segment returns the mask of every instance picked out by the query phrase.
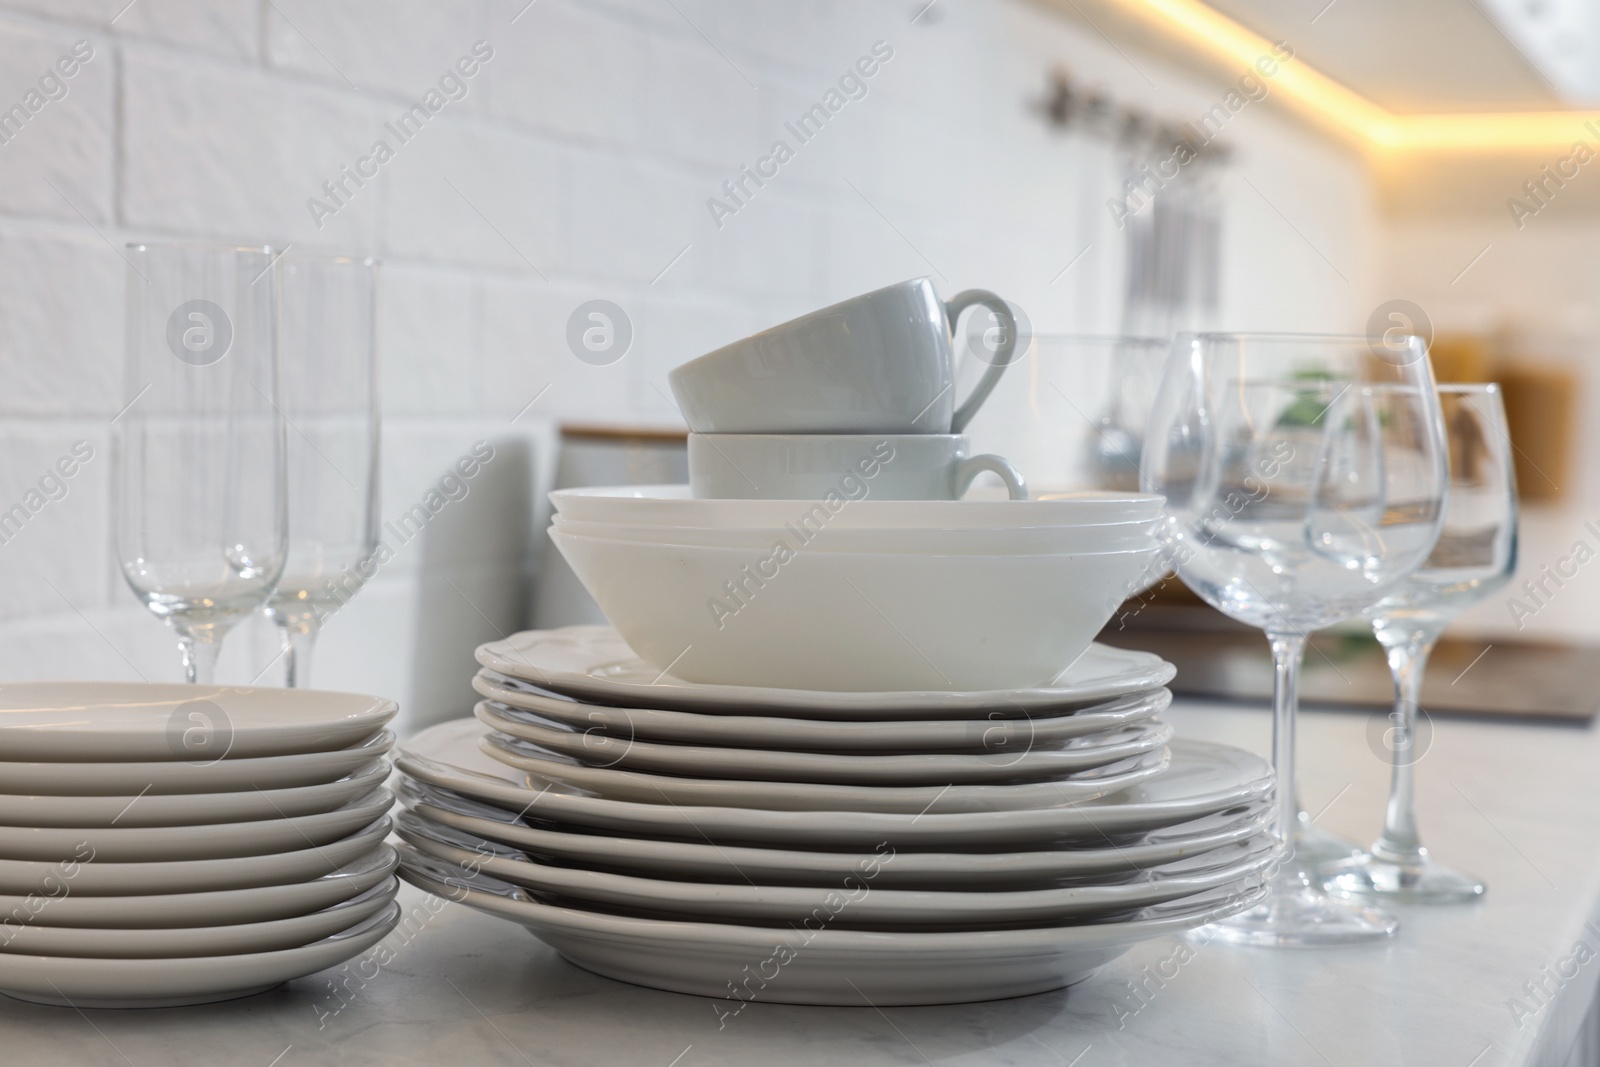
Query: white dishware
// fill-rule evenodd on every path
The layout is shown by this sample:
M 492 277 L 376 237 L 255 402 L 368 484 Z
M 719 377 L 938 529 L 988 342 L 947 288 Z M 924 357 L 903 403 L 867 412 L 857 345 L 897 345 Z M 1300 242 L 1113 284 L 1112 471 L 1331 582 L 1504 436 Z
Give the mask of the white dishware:
M 648 877 L 835 887 L 880 854 L 868 850 L 847 852 L 714 845 L 706 842 L 590 834 L 576 828 L 550 829 L 526 824 L 511 813 L 417 781 L 406 781 L 399 790 L 416 815 L 430 822 L 569 865 Z M 1120 844 L 1017 852 L 898 852 L 892 865 L 883 867 L 873 884 L 885 888 L 961 890 L 1038 888 L 1090 880 L 1103 884 L 1135 877 L 1140 870 L 1207 852 L 1254 837 L 1267 827 L 1268 809 L 1260 801 L 1149 832 Z
M 334 782 L 365 767 L 391 750 L 396 737 L 391 731 L 383 730 L 347 748 L 330 751 L 236 759 L 179 760 L 110 762 L 0 762 L 0 790 L 12 795 L 79 796 L 118 796 L 208 793 L 305 787 Z
M 986 753 L 926 753 L 899 755 L 816 753 L 680 744 L 663 744 L 581 730 L 480 701 L 474 714 L 493 730 L 591 766 L 679 776 L 844 784 L 871 786 L 998 784 L 1055 778 L 1108 765 L 1161 749 L 1172 736 L 1171 727 L 1157 722 L 1135 725 L 1077 739 L 1058 747 L 1001 744 Z
M 367 793 L 386 782 L 392 768 L 387 759 L 372 761 L 356 773 L 330 783 L 273 790 L 251 789 L 220 793 L 156 794 L 117 796 L 60 796 L 0 794 L 0 825 L 15 827 L 184 827 L 202 823 L 227 823 L 310 815 L 329 811 Z
M 448 867 L 411 852 L 405 859 L 401 876 L 421 888 L 524 925 L 571 961 L 591 971 L 626 982 L 718 999 L 730 1015 L 749 1002 L 893 1006 L 991 1000 L 1047 991 L 1078 982 L 1135 944 L 1208 924 L 1251 906 L 1262 893 L 1252 885 L 1206 893 L 1147 909 L 1124 921 L 996 931 L 888 932 L 822 928 L 789 929 L 626 917 L 538 903 L 527 891 L 480 875 L 467 884 L 452 878 Z
M 930 815 L 943 813 L 1019 811 L 1078 804 L 1115 793 L 1161 774 L 1167 764 L 1164 747 L 1086 771 L 1062 774 L 1045 781 L 995 785 L 861 785 L 737 779 L 694 778 L 588 766 L 533 744 L 490 732 L 481 740 L 482 747 L 493 758 L 527 774 L 530 780 L 562 784 L 606 799 L 676 805 L 710 805 L 782 811 L 874 812 Z M 0 828 L 0 855 L 6 843 L 4 828 Z
M 586 537 L 767 552 L 780 542 L 795 550 L 907 554 L 968 555 L 1028 555 L 1115 551 L 1154 547 L 1158 520 L 1078 526 L 954 529 L 851 529 L 798 519 L 779 527 L 683 527 L 625 523 L 599 523 L 568 520 L 557 514 L 552 525 L 558 530 Z
M 1007 304 L 989 291 L 973 289 L 958 294 L 947 303 L 941 301 L 930 278 L 916 278 L 848 299 L 752 335 L 677 367 L 667 376 L 680 410 L 691 429 L 699 433 L 959 433 L 986 398 L 1009 363 L 1016 340 L 1016 323 Z M 969 396 L 957 408 L 951 334 L 964 310 L 973 306 L 986 307 L 998 320 L 1005 336 Z
M 976 690 L 1046 685 L 1082 653 L 1158 556 L 1155 548 L 1108 553 L 1006 557 L 820 553 L 775 548 L 765 553 L 581 538 L 552 527 L 550 537 L 626 642 L 644 659 L 682 679 L 706 683 L 859 691 L 923 689 Z
M 778 527 L 811 518 L 836 529 L 886 529 L 923 530 L 1029 528 L 1156 520 L 1161 516 L 1162 497 L 1153 494 L 1096 492 L 1062 493 L 1043 500 L 842 500 L 829 507 L 817 501 L 731 500 L 694 499 L 688 485 L 640 485 L 574 488 L 551 491 L 549 498 L 559 514 L 569 520 L 710 528 Z
M 521 632 L 478 647 L 477 662 L 494 671 L 572 696 L 623 707 L 655 707 L 720 714 L 770 714 L 817 720 L 968 719 L 976 717 L 1020 717 L 1044 709 L 1063 711 L 1162 686 L 1171 680 L 1176 669 L 1155 655 L 1091 644 L 1074 662 L 1044 686 L 968 692 L 924 689 L 894 692 L 853 692 L 692 683 L 645 664 L 611 626 L 574 626 L 554 630 Z
M 398 710 L 393 700 L 356 694 L 312 691 L 287 694 L 281 689 L 150 683 L 53 681 L 0 683 L 0 748 L 10 760 L 53 760 L 67 762 L 164 760 L 206 761 L 300 754 L 345 748 L 379 732 Z
M 381 786 L 333 810 L 307 815 L 256 821 L 176 826 L 128 827 L 48 827 L 0 826 L 0 857 L 13 860 L 58 861 L 81 859 L 85 848 L 92 854 L 94 863 L 175 861 L 271 854 L 303 847 L 324 845 L 351 834 L 384 815 L 393 802 L 393 795 Z
M 838 752 L 855 754 L 932 752 L 1009 753 L 1059 747 L 1079 738 L 1147 721 L 1171 705 L 1171 692 L 1161 687 L 1062 712 L 997 709 L 965 719 L 832 721 L 772 715 L 746 715 L 607 706 L 579 701 L 484 668 L 473 677 L 474 690 L 496 703 L 501 714 L 527 713 L 558 722 L 590 735 L 661 742 L 808 752 Z
M 867 866 L 835 887 L 754 886 L 736 881 L 720 883 L 634 876 L 545 864 L 514 850 L 403 816 L 396 826 L 400 837 L 411 847 L 466 874 L 478 872 L 573 905 L 671 919 L 799 926 L 815 914 L 828 915 L 828 901 L 842 895 L 850 901 L 832 921 L 836 927 L 890 928 L 904 926 L 974 929 L 1029 923 L 1037 925 L 1085 921 L 1131 911 L 1236 883 L 1265 869 L 1278 855 L 1278 844 L 1268 833 L 1200 856 L 1146 869 L 1139 880 L 1129 883 L 1005 891 L 902 890 L 878 887 L 875 876 L 899 857 L 886 849 Z
M 1357 942 L 1391 936 L 1398 926 L 1393 916 L 1333 899 L 1323 892 L 1316 861 L 1299 851 L 1299 807 L 1294 791 L 1294 733 L 1298 677 L 1308 634 L 1372 608 L 1426 561 L 1439 537 L 1447 488 L 1447 459 L 1440 404 L 1423 338 L 1391 332 L 1380 346 L 1371 336 L 1198 334 L 1176 337 L 1141 452 L 1143 486 L 1166 494 L 1171 564 L 1187 586 L 1214 608 L 1265 633 L 1274 659 L 1274 763 L 1279 779 L 1277 828 L 1294 857 L 1276 873 L 1268 903 L 1227 923 L 1218 936 L 1244 943 L 1278 947 Z
M 1028 492 L 1024 477 L 1003 457 L 991 454 L 969 455 L 968 441 L 960 434 L 899 434 L 877 435 L 831 434 L 691 433 L 688 438 L 688 458 L 691 493 L 697 498 L 819 501 L 902 500 L 959 500 L 981 473 L 991 473 L 999 477 L 1011 500 L 1027 500 Z
M 188 893 L 282 885 L 320 878 L 375 852 L 390 831 L 390 819 L 385 815 L 342 839 L 318 845 L 307 844 L 289 851 L 208 859 L 161 861 L 102 861 L 86 847 L 61 860 L 32 860 L 0 859 L 0 894 L 52 893 L 59 885 L 70 885 L 72 894 L 122 896 Z
M 78 929 L 118 928 L 151 929 L 230 925 L 268 921 L 320 911 L 384 885 L 399 863 L 392 847 L 380 843 L 360 857 L 334 871 L 302 881 L 237 889 L 116 896 L 75 892 L 75 879 L 61 877 L 47 886 L 37 886 L 33 895 L 0 895 L 0 941 L 17 926 L 64 927 Z
M 345 930 L 390 907 L 398 890 L 398 881 L 391 874 L 385 883 L 360 895 L 320 910 L 276 919 L 232 925 L 167 928 L 77 928 L 36 925 L 16 925 L 0 929 L 0 954 L 129 959 L 216 956 L 292 949 L 310 944 Z
M 853 811 L 843 818 L 821 818 L 814 812 L 667 803 L 657 793 L 652 803 L 610 800 L 551 783 L 534 784 L 530 776 L 493 759 L 479 749 L 484 727 L 473 718 L 438 724 L 412 737 L 396 760 L 397 768 L 420 781 L 470 797 L 527 818 L 639 836 L 780 847 L 873 848 L 886 841 L 898 849 L 940 850 L 1009 848 L 1027 849 L 1073 841 L 1102 846 L 1117 836 L 1148 832 L 1260 800 L 1272 793 L 1274 780 L 1266 761 L 1237 748 L 1176 739 L 1167 747 L 1171 757 L 1165 771 L 1109 797 L 1029 810 L 913 814 Z
M 22 1000 L 83 1009 L 186 1006 L 239 998 L 270 989 L 285 981 L 315 973 L 350 959 L 383 940 L 402 917 L 399 905 L 391 902 L 384 910 L 339 933 L 308 945 L 275 951 L 228 955 L 155 959 L 78 958 L 0 953 L 0 992 Z

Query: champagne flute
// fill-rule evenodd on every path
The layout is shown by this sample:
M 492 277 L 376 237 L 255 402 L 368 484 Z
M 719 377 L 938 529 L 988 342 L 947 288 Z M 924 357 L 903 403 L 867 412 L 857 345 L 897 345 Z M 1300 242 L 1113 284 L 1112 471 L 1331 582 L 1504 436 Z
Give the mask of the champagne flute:
M 284 423 L 278 409 L 279 380 L 275 338 L 275 290 L 271 249 L 191 244 L 130 244 L 127 294 L 126 405 L 113 424 L 115 546 L 124 577 L 147 608 L 176 632 L 186 678 L 190 683 L 211 683 L 221 642 L 229 630 L 265 602 L 283 569 L 287 539 Z
M 1328 890 L 1341 894 L 1373 894 L 1405 902 L 1443 903 L 1477 899 L 1486 891 L 1483 881 L 1438 863 L 1421 843 L 1415 815 L 1414 768 L 1423 753 L 1416 751 L 1416 721 L 1425 666 L 1439 635 L 1453 617 L 1507 585 L 1516 567 L 1518 504 L 1508 428 L 1500 388 L 1491 384 L 1440 384 L 1439 390 L 1448 445 L 1450 482 L 1442 537 L 1422 567 L 1366 613 L 1387 655 L 1395 687 L 1391 784 L 1383 831 L 1368 851 L 1325 869 Z
M 278 346 L 283 382 L 283 413 L 288 424 L 289 544 L 286 568 L 265 609 L 281 631 L 288 686 L 308 686 L 314 645 L 323 623 L 375 573 L 374 554 L 378 538 L 378 473 L 380 425 L 378 412 L 375 323 L 378 264 L 371 258 L 283 256 L 276 265 L 278 292 Z
M 1275 661 L 1273 760 L 1277 778 L 1274 828 L 1286 852 L 1263 903 L 1218 925 L 1217 936 L 1245 944 L 1308 945 L 1361 941 L 1391 935 L 1398 923 L 1385 913 L 1328 897 L 1316 872 L 1294 856 L 1297 816 L 1294 738 L 1298 675 L 1308 632 L 1363 612 L 1392 591 L 1425 560 L 1439 537 L 1447 478 L 1440 406 L 1424 344 L 1415 336 L 1372 348 L 1362 336 L 1189 334 L 1176 337 L 1144 440 L 1141 485 L 1167 497 L 1166 535 L 1174 570 L 1198 595 L 1228 616 L 1265 630 Z

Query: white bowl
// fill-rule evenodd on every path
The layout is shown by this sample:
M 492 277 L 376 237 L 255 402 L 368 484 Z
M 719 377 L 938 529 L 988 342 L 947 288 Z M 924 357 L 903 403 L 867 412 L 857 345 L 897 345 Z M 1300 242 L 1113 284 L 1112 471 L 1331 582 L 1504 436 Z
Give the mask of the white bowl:
M 1119 551 L 1155 547 L 1155 520 L 1076 527 L 939 529 L 846 529 L 794 523 L 779 528 L 688 527 L 576 521 L 557 514 L 554 520 L 555 529 L 581 536 L 646 543 L 697 546 L 767 552 L 780 542 L 794 548 L 829 552 L 956 555 L 1029 555 Z
M 841 529 L 930 529 L 1074 526 L 1153 520 L 1160 516 L 1163 500 L 1159 495 L 1089 491 L 1073 494 L 1053 494 L 1050 500 L 863 500 L 804 501 L 692 498 L 687 484 L 562 489 L 549 493 L 557 512 L 570 520 L 674 526 L 776 528 L 811 517 Z
M 1119 552 L 1005 556 L 791 552 L 786 555 L 711 547 L 662 545 L 582 536 L 552 527 L 551 538 L 619 633 L 641 657 L 676 677 L 695 682 L 842 691 L 1003 689 L 1046 684 L 1079 656 L 1129 593 L 1137 589 L 1158 556 L 1155 548 Z

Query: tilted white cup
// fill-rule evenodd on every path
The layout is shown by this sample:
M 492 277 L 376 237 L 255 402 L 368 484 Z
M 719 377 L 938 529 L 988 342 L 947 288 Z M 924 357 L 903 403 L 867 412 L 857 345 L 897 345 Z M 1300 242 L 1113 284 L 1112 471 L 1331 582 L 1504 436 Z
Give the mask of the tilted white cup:
M 679 366 L 668 377 L 689 429 L 697 433 L 959 433 L 992 390 L 1012 358 L 1017 339 L 1015 318 L 1004 301 L 988 290 L 966 290 L 947 302 L 941 301 L 930 279 L 920 277 L 850 299 L 763 331 Z M 980 305 L 991 310 L 1003 334 L 993 352 L 981 353 L 988 365 L 971 394 L 957 407 L 951 337 L 957 321 L 967 308 Z
M 993 454 L 967 455 L 968 440 L 961 435 L 691 434 L 687 445 L 691 492 L 696 498 L 820 500 L 833 493 L 844 499 L 915 500 L 959 500 L 978 475 L 986 471 L 999 475 L 1012 499 L 1027 499 L 1024 477 L 1006 460 Z

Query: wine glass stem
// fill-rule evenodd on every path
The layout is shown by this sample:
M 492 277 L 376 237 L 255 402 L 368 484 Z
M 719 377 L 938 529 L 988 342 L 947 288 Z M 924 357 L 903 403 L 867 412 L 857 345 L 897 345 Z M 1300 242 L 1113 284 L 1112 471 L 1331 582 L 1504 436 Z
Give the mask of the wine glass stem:
M 187 683 L 213 685 L 217 658 L 221 648 L 218 642 L 199 639 L 192 636 L 180 636 L 179 641 L 181 655 Z
M 1426 665 L 1439 633 L 1438 628 L 1418 627 L 1402 630 L 1386 627 L 1379 632 L 1387 654 L 1395 689 L 1395 705 L 1391 715 L 1391 786 L 1383 830 L 1372 850 L 1384 858 L 1394 860 L 1418 859 L 1422 854 L 1414 807 L 1414 770 L 1418 755 L 1416 748 L 1416 729 L 1421 687 Z
M 287 626 L 284 631 L 284 641 L 286 668 L 286 685 L 291 688 L 309 687 L 313 653 L 319 630 L 314 626 Z
M 1276 777 L 1276 816 L 1275 831 L 1280 841 L 1291 848 L 1298 815 L 1295 776 L 1295 717 L 1297 706 L 1298 678 L 1306 642 L 1303 635 L 1268 632 L 1275 667 L 1273 735 L 1273 760 Z

